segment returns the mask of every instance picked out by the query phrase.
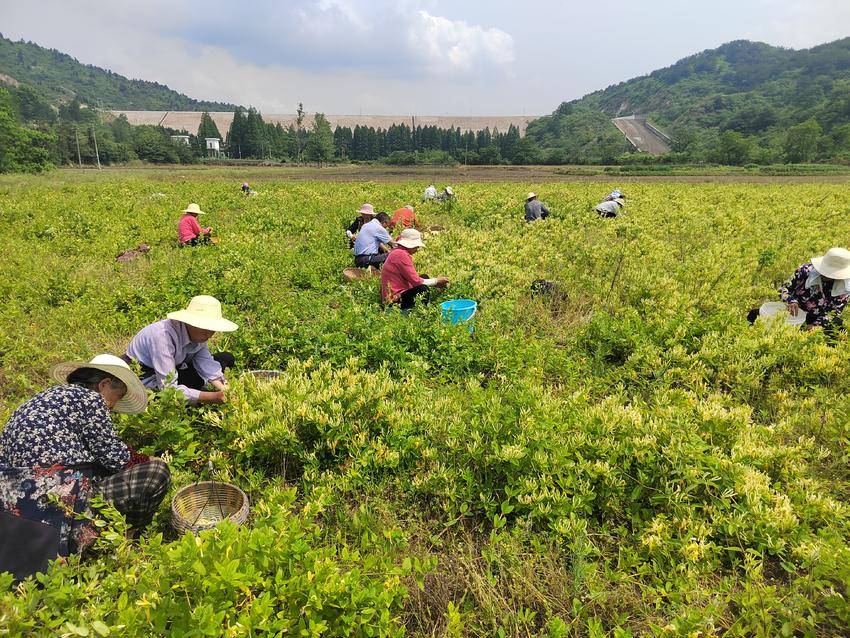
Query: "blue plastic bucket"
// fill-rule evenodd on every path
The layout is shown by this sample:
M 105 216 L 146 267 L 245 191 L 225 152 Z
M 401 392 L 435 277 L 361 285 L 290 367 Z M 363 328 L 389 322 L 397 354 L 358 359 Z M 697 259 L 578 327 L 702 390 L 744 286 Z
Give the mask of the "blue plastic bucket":
M 445 323 L 450 323 L 454 325 L 462 323 L 469 323 L 469 328 L 470 334 L 474 329 L 472 319 L 477 311 L 477 302 L 470 299 L 457 299 L 446 301 L 441 303 L 442 319 Z

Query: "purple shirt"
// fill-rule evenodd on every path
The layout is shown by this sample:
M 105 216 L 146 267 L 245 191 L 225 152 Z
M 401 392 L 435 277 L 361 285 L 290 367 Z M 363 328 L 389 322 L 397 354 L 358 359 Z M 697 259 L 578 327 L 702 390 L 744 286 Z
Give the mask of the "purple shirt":
M 154 370 L 155 374 L 143 379 L 142 383 L 147 387 L 156 390 L 171 387 L 180 390 L 190 403 L 197 403 L 201 391 L 177 384 L 177 367 L 190 364 L 206 382 L 223 378 L 223 372 L 220 364 L 213 359 L 206 342 L 200 343 L 191 343 L 185 324 L 175 320 L 165 319 L 147 326 L 134 336 L 127 348 L 127 354 L 133 359 Z

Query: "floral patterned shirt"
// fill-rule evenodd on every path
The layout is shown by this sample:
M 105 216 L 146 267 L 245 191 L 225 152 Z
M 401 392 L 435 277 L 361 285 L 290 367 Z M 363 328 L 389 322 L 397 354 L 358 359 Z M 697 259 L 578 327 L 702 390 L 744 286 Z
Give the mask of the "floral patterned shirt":
M 99 393 L 77 385 L 55 385 L 41 392 L 17 408 L 0 434 L 0 463 L 16 467 L 46 467 L 58 464 L 63 466 L 96 463 L 112 472 L 120 470 L 130 459 L 130 451 L 117 435 L 106 403 Z
M 791 278 L 779 290 L 781 299 L 786 303 L 797 302 L 800 308 L 807 313 L 807 323 L 820 326 L 825 326 L 831 321 L 830 313 L 838 314 L 843 310 L 850 298 L 847 294 L 832 296 L 832 287 L 835 282 L 829 280 L 824 284 L 822 278 L 808 288 L 805 283 L 815 272 L 812 264 L 808 263 L 799 267 Z

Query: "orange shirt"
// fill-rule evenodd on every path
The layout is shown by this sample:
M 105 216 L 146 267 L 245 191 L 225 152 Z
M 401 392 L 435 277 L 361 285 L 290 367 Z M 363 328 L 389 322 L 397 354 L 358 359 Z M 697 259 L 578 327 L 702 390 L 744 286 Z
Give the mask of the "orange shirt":
M 418 221 L 414 212 L 407 208 L 400 208 L 394 212 L 391 221 L 393 227 L 400 225 L 404 228 L 416 227 L 418 225 Z

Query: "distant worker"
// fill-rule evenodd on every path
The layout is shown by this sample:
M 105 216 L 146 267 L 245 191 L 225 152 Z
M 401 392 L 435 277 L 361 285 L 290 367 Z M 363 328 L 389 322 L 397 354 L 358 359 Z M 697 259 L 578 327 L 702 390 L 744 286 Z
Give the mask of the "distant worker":
M 178 223 L 178 241 L 181 246 L 195 246 L 200 244 L 209 242 L 212 231 L 211 227 L 203 228 L 200 226 L 197 219 L 199 215 L 205 214 L 196 203 L 191 203 L 183 212 L 183 214 Z
M 619 189 L 615 189 L 603 199 L 603 202 L 613 201 L 617 199 L 621 199 L 625 200 L 625 197 Z
M 250 191 L 250 187 L 248 183 L 247 182 L 243 182 L 241 189 L 244 195 L 249 195 Z
M 528 222 L 533 222 L 542 219 L 546 219 L 551 213 L 544 203 L 539 200 L 534 192 L 529 192 L 524 206 L 525 210 L 525 220 Z
M 389 215 L 384 212 L 379 212 L 374 219 L 363 225 L 355 240 L 354 247 L 354 263 L 356 267 L 367 268 L 372 265 L 379 269 L 387 258 L 392 246 L 392 239 L 388 231 L 391 221 Z
M 437 192 L 435 186 L 431 183 L 425 190 L 422 197 L 422 201 L 424 202 L 429 200 L 433 200 L 437 198 Z
M 346 232 L 346 234 L 349 239 L 351 247 L 353 247 L 355 238 L 363 225 L 373 220 L 377 213 L 376 213 L 371 203 L 364 203 L 358 211 L 358 217 L 351 223 Z
M 604 201 L 595 207 L 595 211 L 603 218 L 615 218 L 625 206 L 625 200 L 621 197 L 608 201 Z
M 388 256 L 382 270 L 381 277 L 381 295 L 383 303 L 388 304 L 398 303 L 401 310 L 406 311 L 411 309 L 415 306 L 416 297 L 427 293 L 430 287 L 445 288 L 450 281 L 445 277 L 429 278 L 418 275 L 411 256 L 424 246 L 420 232 L 414 228 L 404 229 L 396 242 L 396 246 Z
M 828 329 L 838 318 L 850 299 L 850 251 L 839 247 L 833 247 L 825 255 L 812 258 L 810 262 L 798 267 L 792 277 L 779 288 L 780 299 L 787 304 L 789 314 L 796 317 L 801 310 L 806 313 L 805 323 L 809 326 L 820 326 Z M 752 323 L 760 312 L 757 309 L 750 311 L 748 318 Z
M 442 202 L 447 201 L 454 198 L 454 194 L 453 190 L 450 186 L 446 186 L 440 194 L 436 195 L 435 200 Z
M 400 225 L 402 230 L 408 228 L 419 228 L 419 223 L 412 205 L 408 204 L 403 207 L 395 211 L 392 217 L 391 222 L 392 228 L 397 229 Z
M 218 332 L 232 332 L 239 328 L 236 324 L 222 317 L 221 303 L 213 297 L 205 295 L 192 297 L 186 309 L 168 313 L 167 318 L 148 325 L 138 332 L 130 342 L 123 358 L 128 363 L 137 362 L 141 369 L 140 379 L 145 386 L 154 390 L 161 390 L 167 387 L 175 388 L 183 394 L 189 403 L 225 403 L 224 391 L 227 385 L 223 371 L 234 365 L 234 356 L 227 352 L 211 353 L 207 342 Z M 213 391 L 203 390 L 208 384 L 213 387 Z

